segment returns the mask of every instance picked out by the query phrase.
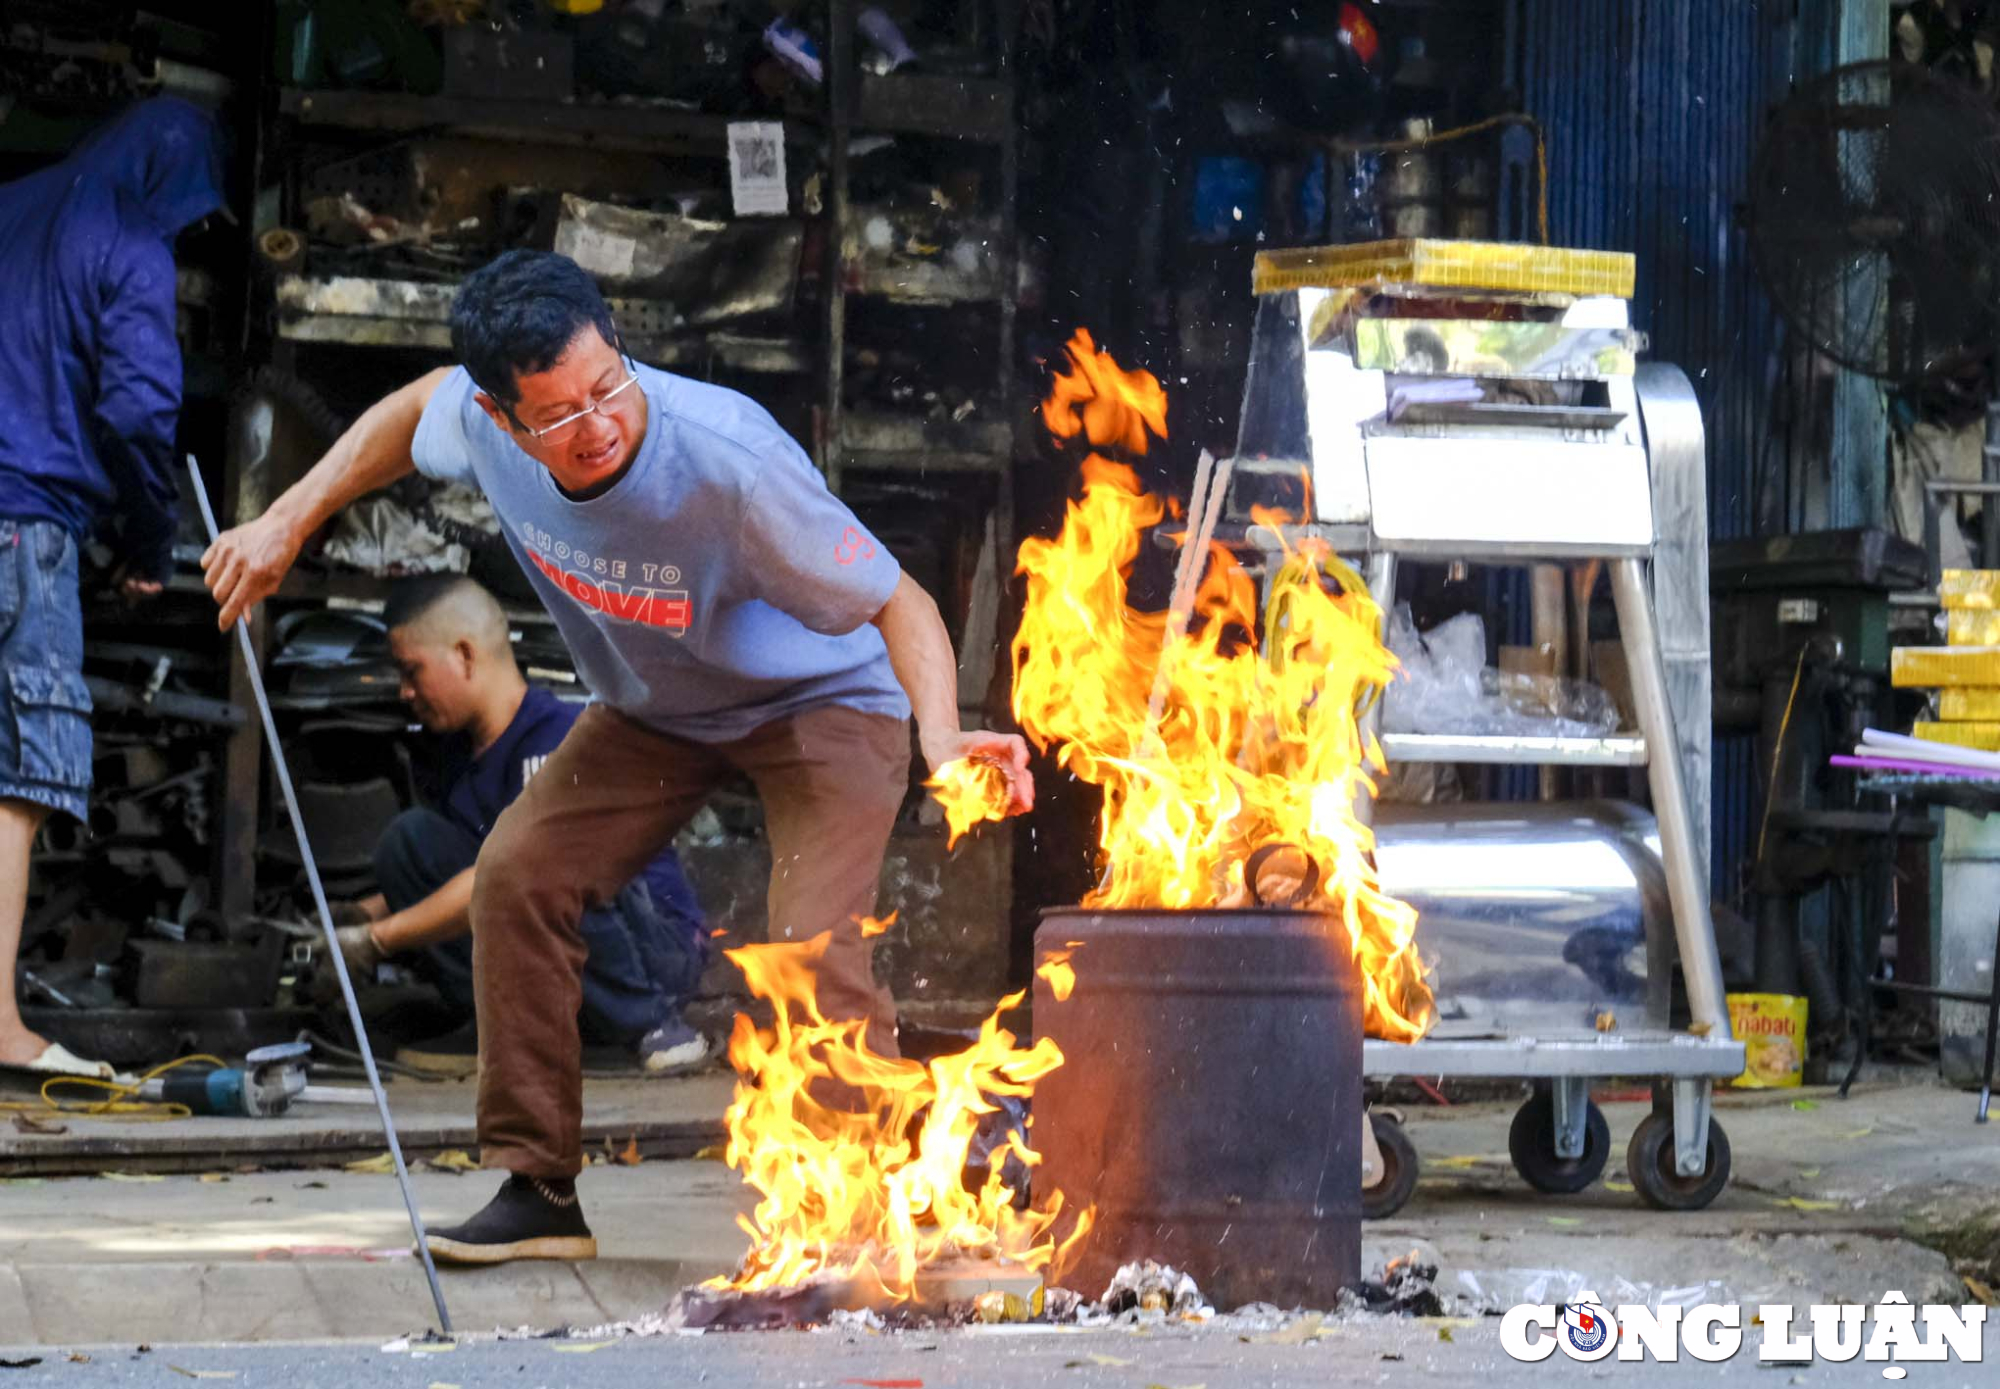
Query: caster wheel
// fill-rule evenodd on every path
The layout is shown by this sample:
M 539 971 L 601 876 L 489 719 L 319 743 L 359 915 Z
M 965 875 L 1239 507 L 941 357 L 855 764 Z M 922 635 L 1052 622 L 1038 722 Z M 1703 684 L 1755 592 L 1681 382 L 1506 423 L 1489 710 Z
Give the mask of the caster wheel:
M 1414 1146 L 1398 1122 L 1381 1114 L 1371 1114 L 1370 1119 L 1383 1166 L 1382 1176 L 1373 1186 L 1364 1188 L 1361 1194 L 1363 1217 L 1369 1220 L 1385 1219 L 1401 1209 L 1413 1194 L 1419 1174 L 1420 1162 Z
M 1690 1211 L 1706 1208 L 1721 1192 L 1729 1180 L 1732 1152 L 1722 1126 L 1710 1117 L 1705 1170 L 1694 1176 L 1683 1176 L 1676 1171 L 1673 1118 L 1670 1112 L 1655 1111 L 1647 1116 L 1634 1131 L 1627 1149 L 1628 1172 L 1635 1188 L 1648 1205 L 1661 1210 Z
M 1515 1170 L 1535 1189 L 1546 1194 L 1571 1194 L 1584 1190 L 1596 1181 L 1606 1165 L 1611 1147 L 1607 1122 L 1598 1106 L 1586 1101 L 1585 1145 L 1581 1154 L 1574 1158 L 1559 1157 L 1555 1150 L 1555 1113 L 1553 1095 L 1546 1089 L 1539 1089 L 1519 1108 L 1510 1128 L 1509 1149 Z

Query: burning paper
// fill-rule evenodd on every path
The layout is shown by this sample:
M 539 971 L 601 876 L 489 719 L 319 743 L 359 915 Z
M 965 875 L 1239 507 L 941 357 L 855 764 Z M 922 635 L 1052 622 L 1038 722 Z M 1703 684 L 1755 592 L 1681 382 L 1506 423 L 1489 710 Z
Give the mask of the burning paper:
M 1010 1152 L 1031 1169 L 1039 1160 L 1018 1134 L 1007 1134 L 976 1191 L 967 1189 L 963 1176 L 981 1117 L 997 1111 L 991 1097 L 1028 1097 L 1035 1081 L 1063 1063 L 1059 1050 L 1046 1038 L 1025 1050 L 997 1021 L 1022 995 L 1004 998 L 969 1050 L 923 1063 L 881 1056 L 869 1048 L 864 1021 L 827 1021 L 815 1001 L 815 976 L 830 937 L 823 934 L 803 944 L 750 945 L 726 953 L 743 971 L 752 993 L 773 1005 L 774 1023 L 763 1029 L 739 1013 L 728 1051 L 739 1078 L 727 1118 L 726 1162 L 763 1196 L 751 1216 L 738 1220 L 753 1242 L 737 1275 L 706 1286 L 748 1292 L 790 1287 L 818 1278 L 842 1278 L 869 1289 L 869 1301 L 882 1304 L 913 1298 L 919 1272 L 949 1259 L 1006 1260 L 1030 1270 L 1049 1266 L 1059 1253 L 1048 1231 L 1062 1207 L 1059 1194 L 1021 1210 L 1003 1177 L 1001 1155 Z
M 1012 787 L 1005 767 L 991 758 L 976 756 L 954 760 L 945 764 L 924 784 L 945 812 L 949 832 L 948 851 L 977 823 L 1004 819 L 1012 806 Z
M 1028 597 L 1014 646 L 1014 714 L 1024 732 L 1072 774 L 1104 789 L 1100 834 L 1102 882 L 1084 903 L 1109 907 L 1203 908 L 1247 900 L 1242 864 L 1259 847 L 1275 842 L 1298 846 L 1319 869 L 1319 881 L 1303 905 L 1338 917 L 1365 978 L 1365 1025 L 1372 1035 L 1411 1041 L 1428 1027 L 1431 1001 L 1412 942 L 1416 912 L 1381 891 L 1371 857 L 1373 834 L 1355 817 L 1356 794 L 1372 794 L 1383 756 L 1372 739 L 1364 746 L 1356 718 L 1392 679 L 1396 663 L 1380 640 L 1381 610 L 1357 575 L 1321 544 L 1286 552 L 1260 614 L 1256 586 L 1224 547 L 1214 546 L 1186 625 L 1128 606 L 1127 580 L 1142 540 L 1167 514 L 1162 501 L 1143 492 L 1132 469 L 1092 452 L 1082 464 L 1083 488 L 1055 539 L 1028 539 L 1019 551 Z M 1057 378 L 1042 414 L 1053 434 L 1137 454 L 1165 432 L 1166 395 L 1148 372 L 1124 372 L 1081 331 L 1069 347 L 1072 371 Z M 1157 679 L 1164 698 L 1149 716 Z

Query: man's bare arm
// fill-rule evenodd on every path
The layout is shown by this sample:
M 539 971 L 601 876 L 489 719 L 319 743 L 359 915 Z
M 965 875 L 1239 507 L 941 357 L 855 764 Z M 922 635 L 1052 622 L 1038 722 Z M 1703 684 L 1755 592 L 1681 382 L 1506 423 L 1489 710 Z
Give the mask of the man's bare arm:
M 881 632 L 895 676 L 910 700 L 924 757 L 931 772 L 965 756 L 990 759 L 1006 773 L 1012 795 L 1012 813 L 1030 810 L 1035 798 L 1027 745 L 1020 736 L 983 730 L 961 731 L 958 712 L 956 659 L 942 618 L 929 594 L 905 572 L 890 599 L 872 621 Z
M 476 869 L 467 867 L 425 898 L 372 924 L 369 929 L 382 954 L 391 955 L 449 941 L 467 933 L 471 928 L 470 908 Z
M 223 533 L 201 557 L 205 580 L 220 606 L 219 627 L 225 630 L 278 588 L 306 540 L 327 520 L 357 498 L 395 482 L 414 470 L 411 448 L 424 409 L 451 369 L 440 368 L 397 390 L 365 411 L 303 478 L 280 496 L 261 516 Z

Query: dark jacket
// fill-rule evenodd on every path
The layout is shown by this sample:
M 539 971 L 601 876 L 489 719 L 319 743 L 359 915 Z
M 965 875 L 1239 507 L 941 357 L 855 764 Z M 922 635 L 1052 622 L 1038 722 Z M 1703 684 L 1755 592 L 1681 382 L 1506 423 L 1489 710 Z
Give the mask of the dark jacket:
M 0 518 L 59 522 L 82 540 L 113 513 L 124 516 L 125 559 L 136 577 L 165 578 L 171 571 L 178 493 L 174 441 L 181 396 L 181 360 L 175 333 L 174 238 L 180 231 L 223 206 L 220 132 L 211 116 L 182 100 L 164 97 L 144 101 L 89 136 L 63 162 L 0 187 Z

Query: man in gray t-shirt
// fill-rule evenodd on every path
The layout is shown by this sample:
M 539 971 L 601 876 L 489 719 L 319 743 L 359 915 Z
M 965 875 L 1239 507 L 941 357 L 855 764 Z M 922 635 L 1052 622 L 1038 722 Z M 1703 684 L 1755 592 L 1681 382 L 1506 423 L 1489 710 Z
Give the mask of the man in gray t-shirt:
M 471 906 L 481 1055 L 478 1108 L 483 1165 L 513 1174 L 492 1203 L 462 1225 L 429 1232 L 436 1257 L 472 1263 L 595 1255 L 572 1182 L 581 1165 L 580 920 L 656 855 L 722 780 L 741 771 L 759 787 L 774 861 L 768 908 L 773 938 L 829 936 L 816 991 L 826 1017 L 866 1019 L 868 1045 L 895 1054 L 894 1002 L 874 981 L 858 918 L 873 914 L 883 852 L 908 783 L 908 719 L 914 711 L 921 751 L 931 770 L 968 755 L 993 759 L 1008 771 L 1017 813 L 1033 805 L 1026 744 L 1017 736 L 959 729 L 954 654 L 934 603 L 823 482 L 799 447 L 747 397 L 632 363 L 596 285 L 567 257 L 516 250 L 467 277 L 452 306 L 453 348 L 463 366 L 431 373 L 376 404 L 262 516 L 223 534 L 202 559 L 225 628 L 277 588 L 307 538 L 345 504 L 416 469 L 482 490 L 597 698 L 485 840 Z

